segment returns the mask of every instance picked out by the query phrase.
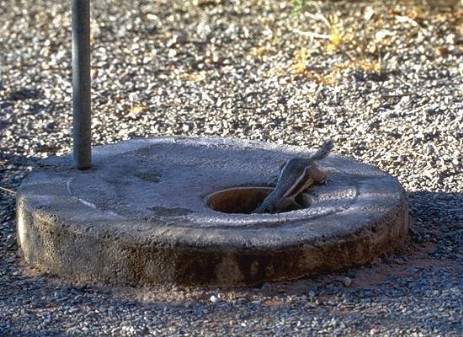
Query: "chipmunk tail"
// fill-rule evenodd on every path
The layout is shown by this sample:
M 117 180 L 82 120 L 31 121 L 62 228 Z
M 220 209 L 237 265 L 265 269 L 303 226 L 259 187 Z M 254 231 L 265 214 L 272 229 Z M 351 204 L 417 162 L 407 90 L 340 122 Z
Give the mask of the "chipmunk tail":
M 324 142 L 318 150 L 311 158 L 313 160 L 320 160 L 324 158 L 329 154 L 332 149 L 334 145 L 332 140 L 325 140 Z

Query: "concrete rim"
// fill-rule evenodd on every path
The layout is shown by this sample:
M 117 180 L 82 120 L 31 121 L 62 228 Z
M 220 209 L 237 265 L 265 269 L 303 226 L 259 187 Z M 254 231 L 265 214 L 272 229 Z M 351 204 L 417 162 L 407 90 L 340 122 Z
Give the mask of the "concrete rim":
M 81 173 L 69 168 L 70 157 L 46 160 L 43 169 L 30 175 L 18 191 L 18 240 L 26 261 L 49 271 L 78 280 L 128 284 L 173 283 L 231 286 L 253 284 L 272 280 L 300 278 L 324 270 L 334 270 L 365 262 L 400 245 L 405 237 L 408 222 L 406 194 L 396 179 L 374 167 L 336 155 L 331 155 L 319 165 L 329 173 L 330 181 L 326 186 L 316 186 L 310 191 L 311 207 L 281 214 L 228 214 L 211 210 L 207 205 L 207 196 L 222 189 L 233 187 L 265 186 L 269 177 L 279 169 L 278 163 L 296 155 L 307 155 L 312 152 L 299 147 L 276 145 L 249 141 L 214 138 L 165 137 L 143 140 L 135 140 L 94 148 L 95 168 Z M 246 162 L 254 158 L 252 165 Z

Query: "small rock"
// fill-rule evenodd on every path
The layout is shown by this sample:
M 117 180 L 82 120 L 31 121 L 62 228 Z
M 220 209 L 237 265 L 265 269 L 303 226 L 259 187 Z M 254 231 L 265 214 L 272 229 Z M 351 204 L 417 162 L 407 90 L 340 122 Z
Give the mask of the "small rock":
M 340 276 L 339 281 L 346 287 L 352 286 L 351 285 L 353 281 L 350 277 L 344 276 L 346 277 L 341 277 Z
M 309 299 L 313 299 L 315 296 L 316 295 L 314 291 L 310 290 L 306 295 L 307 295 Z
M 213 295 L 209 298 L 211 302 L 215 304 L 221 301 L 220 297 Z

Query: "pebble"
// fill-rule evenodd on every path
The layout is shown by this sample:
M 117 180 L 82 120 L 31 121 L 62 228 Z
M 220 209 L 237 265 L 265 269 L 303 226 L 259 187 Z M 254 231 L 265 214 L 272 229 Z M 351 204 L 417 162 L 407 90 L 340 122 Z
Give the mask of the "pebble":
M 463 295 L 461 279 L 463 272 L 463 111 L 463 50 L 457 33 L 463 11 L 461 3 L 450 8 L 439 2 L 399 1 L 389 4 L 380 1 L 360 2 L 342 1 L 306 2 L 299 12 L 293 12 L 293 1 L 186 1 L 172 0 L 124 2 L 120 0 L 92 2 L 92 70 L 93 144 L 100 145 L 138 137 L 172 135 L 232 137 L 316 147 L 327 137 L 335 141 L 335 152 L 372 164 L 397 177 L 409 193 L 411 228 L 406 250 L 384 258 L 381 263 L 299 282 L 279 282 L 256 289 L 209 289 L 171 288 L 136 289 L 128 287 L 78 286 L 26 267 L 17 254 L 14 192 L 26 174 L 47 156 L 68 154 L 71 149 L 71 17 L 69 1 L 0 1 L 0 112 L 0 188 L 0 222 L 0 336 L 108 336 L 185 336 L 189 335 L 258 336 L 461 336 L 463 331 Z
M 346 276 L 342 276 L 344 277 L 340 277 L 339 280 L 345 287 L 347 287 L 351 286 L 352 282 L 353 282 L 351 278 Z
M 220 297 L 213 295 L 210 297 L 210 301 L 214 304 L 215 304 L 221 301 Z

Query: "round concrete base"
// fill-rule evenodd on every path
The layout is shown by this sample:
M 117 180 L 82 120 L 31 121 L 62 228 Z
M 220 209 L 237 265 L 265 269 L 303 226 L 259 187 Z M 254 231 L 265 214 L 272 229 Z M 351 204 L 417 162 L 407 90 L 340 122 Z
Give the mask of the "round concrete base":
M 272 179 L 277 176 L 281 165 L 293 156 L 307 156 L 314 152 L 303 148 L 229 139 L 171 137 L 142 140 L 134 140 L 93 148 L 93 169 L 82 171 L 73 169 L 70 157 L 48 159 L 41 169 L 28 176 L 19 189 L 17 199 L 18 241 L 26 261 L 47 271 L 79 281 L 121 284 L 167 284 L 237 286 L 256 284 L 266 281 L 301 278 L 325 271 L 331 271 L 366 262 L 401 245 L 407 232 L 408 208 L 406 194 L 396 179 L 374 167 L 333 154 L 320 162 L 319 167 L 329 175 L 328 184 L 312 186 L 302 197 L 306 208 L 275 214 L 250 214 L 255 206 L 269 193 Z

